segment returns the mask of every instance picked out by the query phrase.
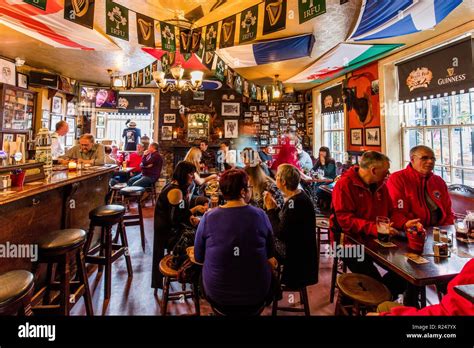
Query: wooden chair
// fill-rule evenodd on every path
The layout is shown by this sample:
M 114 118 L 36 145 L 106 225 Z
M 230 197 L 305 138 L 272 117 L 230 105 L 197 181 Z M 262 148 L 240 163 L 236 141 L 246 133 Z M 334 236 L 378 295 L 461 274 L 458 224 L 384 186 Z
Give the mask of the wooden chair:
M 330 303 L 333 303 L 334 301 L 335 292 L 336 288 L 336 280 L 338 275 L 343 274 L 347 272 L 347 268 L 343 261 L 337 256 L 336 252 L 333 259 L 333 264 L 331 274 L 330 295 Z M 340 245 L 343 245 L 344 239 L 344 233 L 341 233 L 340 240 Z
M 330 246 L 330 236 L 329 221 L 329 217 L 321 214 L 320 214 L 316 216 L 316 228 L 317 238 L 318 250 L 320 251 L 320 255 L 324 255 L 326 254 L 326 250 L 322 250 L 321 248 L 321 244 L 328 245 Z M 325 236 L 325 239 L 322 239 L 322 236 Z
M 300 296 L 300 301 L 302 305 L 302 308 L 292 307 L 279 307 L 278 304 L 279 300 L 277 299 L 278 294 L 275 295 L 272 306 L 272 316 L 276 316 L 278 311 L 291 312 L 301 312 L 305 313 L 305 316 L 310 316 L 310 309 L 308 296 L 306 287 L 296 288 L 290 288 L 282 284 L 281 288 L 281 292 L 298 292 Z M 280 280 L 282 273 L 282 268 L 285 266 L 280 265 L 278 268 L 278 277 Z
M 25 270 L 15 270 L 0 275 L 0 315 L 15 315 L 28 316 L 32 315 L 31 304 L 31 300 L 34 289 L 34 277 L 32 273 Z
M 467 210 L 472 210 L 474 206 L 474 189 L 465 185 L 456 184 L 448 186 L 448 189 L 452 204 L 452 209 L 454 213 L 457 218 L 465 218 Z

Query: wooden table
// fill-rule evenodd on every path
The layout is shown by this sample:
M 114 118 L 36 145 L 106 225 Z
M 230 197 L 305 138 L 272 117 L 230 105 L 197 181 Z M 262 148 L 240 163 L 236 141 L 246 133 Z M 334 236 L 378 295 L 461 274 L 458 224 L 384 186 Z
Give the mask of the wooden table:
M 466 299 L 472 303 L 474 303 L 474 284 L 470 284 L 468 285 L 459 285 L 454 287 L 454 291 L 458 294 Z
M 438 285 L 447 283 L 459 273 L 470 258 L 461 256 L 469 254 L 474 258 L 474 246 L 458 241 L 454 238 L 452 250 L 450 257 L 446 258 L 435 257 L 433 254 L 433 242 L 432 227 L 427 229 L 427 238 L 422 255 L 429 263 L 419 265 L 408 259 L 404 254 L 413 252 L 408 247 L 408 243 L 405 239 L 392 238 L 392 242 L 398 247 L 388 248 L 383 247 L 374 240 L 377 239 L 372 236 L 367 237 L 347 235 L 346 236 L 351 242 L 363 245 L 366 253 L 377 263 L 394 272 L 404 279 L 409 283 L 409 291 L 415 292 L 421 295 L 421 307 L 426 306 L 426 300 L 425 285 Z M 441 228 L 452 232 L 453 238 L 455 235 L 455 228 L 452 226 L 444 226 Z

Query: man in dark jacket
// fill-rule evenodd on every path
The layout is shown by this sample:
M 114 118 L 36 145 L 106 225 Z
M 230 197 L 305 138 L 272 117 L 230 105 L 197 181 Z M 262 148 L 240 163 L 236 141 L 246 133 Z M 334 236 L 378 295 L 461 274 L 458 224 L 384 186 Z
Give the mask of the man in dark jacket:
M 144 152 L 143 155 L 142 161 L 140 165 L 142 172 L 139 174 L 131 178 L 128 182 L 128 186 L 134 186 L 149 187 L 153 186 L 160 176 L 163 164 L 163 160 L 158 151 L 158 143 L 151 143 L 149 149 Z
M 125 130 L 124 128 L 122 136 L 124 139 L 124 151 L 136 151 L 136 147 L 139 142 L 139 140 L 141 137 L 141 130 L 138 128 L 136 128 L 136 122 L 132 121 L 128 123 L 128 126 Z

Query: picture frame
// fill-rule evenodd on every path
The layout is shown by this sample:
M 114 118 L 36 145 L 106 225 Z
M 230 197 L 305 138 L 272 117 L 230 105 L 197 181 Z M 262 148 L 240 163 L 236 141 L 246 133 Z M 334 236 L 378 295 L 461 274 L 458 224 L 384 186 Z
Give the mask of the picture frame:
M 278 145 L 278 138 L 270 138 L 270 145 Z
M 66 115 L 69 116 L 75 116 L 76 114 L 76 104 L 73 102 L 67 102 Z
M 232 102 L 222 102 L 221 113 L 222 116 L 232 116 L 236 117 L 240 116 L 240 103 Z
M 105 127 L 105 117 L 103 116 L 97 116 L 97 120 L 96 121 L 97 127 Z
M 176 123 L 176 114 L 164 114 L 163 117 L 163 123 L 168 124 L 172 124 Z
M 55 131 L 56 124 L 60 121 L 62 120 L 62 115 L 52 114 L 51 117 L 50 127 L 50 131 Z
M 257 106 L 253 105 L 254 106 L 250 106 L 250 111 L 254 111 L 253 112 L 257 111 Z
M 96 138 L 99 139 L 103 139 L 105 136 L 105 128 L 97 128 Z
M 0 59 L 0 83 L 3 83 L 8 84 L 14 86 L 16 85 L 16 67 L 14 62 L 4 59 Z
M 269 125 L 262 125 L 261 128 L 262 131 L 269 131 Z
M 225 132 L 224 137 L 227 138 L 238 138 L 238 120 L 234 119 L 230 120 L 225 120 L 224 123 L 224 130 Z
M 75 117 L 66 117 L 66 122 L 68 123 L 69 129 L 69 133 L 74 133 L 75 131 L 76 125 L 76 121 Z
M 252 112 L 245 112 L 244 115 L 244 117 L 252 117 Z
M 172 140 L 173 132 L 173 127 L 171 126 L 162 126 L 161 129 L 161 140 Z
M 257 114 L 253 116 L 253 122 L 256 123 L 260 121 L 260 116 Z
M 369 128 L 365 128 L 365 145 L 368 146 L 380 146 L 381 144 L 381 140 L 380 127 L 373 127 Z
M 74 134 L 67 134 L 65 138 L 65 146 L 73 146 L 74 144 Z
M 25 74 L 17 72 L 16 75 L 16 85 L 19 87 L 23 88 L 28 89 L 29 81 L 29 76 Z
M 350 141 L 351 145 L 356 146 L 362 146 L 363 144 L 363 129 L 361 128 L 352 128 L 350 131 Z
M 170 109 L 179 109 L 179 108 L 181 104 L 181 96 L 177 95 L 179 96 L 174 95 L 176 96 L 171 96 L 170 105 Z
M 51 111 L 54 114 L 62 114 L 62 101 L 63 101 L 62 97 L 58 96 L 55 96 L 52 98 Z
M 268 107 L 268 111 L 275 111 L 276 109 L 275 105 L 271 105 Z
M 265 117 L 269 117 L 269 113 L 267 112 L 263 112 L 262 111 L 261 116 L 267 118 Z
M 195 91 L 197 92 L 193 92 L 193 100 L 205 100 L 205 91 Z
M 278 110 L 278 117 L 284 117 L 284 110 Z
M 259 105 L 259 111 L 266 111 L 266 105 Z

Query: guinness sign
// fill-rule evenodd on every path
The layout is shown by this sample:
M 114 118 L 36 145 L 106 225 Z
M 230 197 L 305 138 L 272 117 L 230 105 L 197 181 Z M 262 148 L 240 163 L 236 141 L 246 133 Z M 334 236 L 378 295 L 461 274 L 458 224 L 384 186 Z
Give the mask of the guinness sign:
M 287 0 L 265 0 L 264 12 L 264 16 L 263 35 L 264 35 L 285 29 L 286 25 Z
M 235 30 L 236 24 L 236 16 L 234 15 L 232 16 L 227 18 L 222 21 L 221 31 L 220 38 L 220 48 L 224 48 L 229 47 L 234 45 Z
M 91 29 L 93 28 L 94 16 L 95 0 L 65 0 L 64 5 L 64 17 L 65 19 Z
M 137 32 L 138 40 L 139 44 L 149 47 L 155 48 L 154 22 L 153 18 L 138 13 L 136 14 L 137 28 Z

